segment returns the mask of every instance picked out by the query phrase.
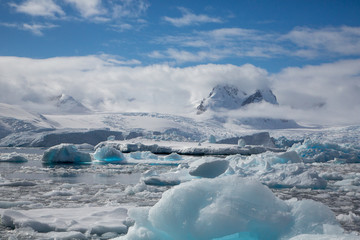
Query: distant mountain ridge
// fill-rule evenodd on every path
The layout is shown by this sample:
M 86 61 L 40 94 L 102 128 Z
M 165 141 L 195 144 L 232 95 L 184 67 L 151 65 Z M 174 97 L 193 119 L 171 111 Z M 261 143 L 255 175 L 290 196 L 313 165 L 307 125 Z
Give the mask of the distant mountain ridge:
M 209 109 L 215 111 L 221 109 L 235 110 L 250 104 L 257 103 L 264 101 L 275 105 L 279 105 L 278 104 L 276 97 L 273 93 L 269 88 L 258 89 L 255 93 L 251 94 L 250 95 L 233 85 L 225 84 L 219 84 L 214 87 L 207 98 L 204 98 L 197 107 L 197 114 L 201 114 Z

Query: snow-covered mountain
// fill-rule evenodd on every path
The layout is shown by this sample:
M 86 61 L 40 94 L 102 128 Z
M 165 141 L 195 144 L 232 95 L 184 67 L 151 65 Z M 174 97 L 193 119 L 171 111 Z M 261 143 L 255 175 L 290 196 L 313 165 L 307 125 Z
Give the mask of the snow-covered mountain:
M 0 138 L 1 138 L 12 133 L 16 133 L 28 131 L 37 131 L 41 129 L 53 129 L 57 127 L 57 123 L 47 119 L 46 117 L 40 114 L 28 112 L 20 107 L 8 104 L 0 103 Z
M 81 103 L 75 99 L 71 96 L 66 94 L 63 94 L 50 98 L 50 101 L 56 106 L 56 110 L 61 113 L 66 114 L 83 114 L 90 113 L 91 111 Z
M 258 89 L 255 93 L 249 94 L 239 89 L 235 86 L 226 84 L 219 84 L 213 88 L 208 97 L 203 99 L 197 107 L 197 114 L 201 114 L 209 109 L 216 111 L 220 109 L 224 109 L 233 110 L 238 109 L 247 105 L 264 101 L 273 104 L 278 104 L 276 97 L 269 88 Z

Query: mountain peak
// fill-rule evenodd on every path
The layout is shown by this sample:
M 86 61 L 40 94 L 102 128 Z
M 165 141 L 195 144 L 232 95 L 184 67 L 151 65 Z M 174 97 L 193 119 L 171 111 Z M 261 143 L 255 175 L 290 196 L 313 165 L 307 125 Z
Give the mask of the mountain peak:
M 233 85 L 225 84 L 219 84 L 214 87 L 207 98 L 204 98 L 197 107 L 197 114 L 200 114 L 204 112 L 208 109 L 214 110 L 218 110 L 222 108 L 231 110 L 238 109 L 246 105 L 247 105 L 264 101 L 273 104 L 278 104 L 276 97 L 269 88 L 265 88 L 261 89 L 250 95 L 243 91 L 242 91 L 237 87 Z
M 258 103 L 264 101 L 275 105 L 279 105 L 278 104 L 276 97 L 271 90 L 267 88 L 268 89 L 256 90 L 256 92 L 248 97 L 243 101 L 242 106 L 244 106 L 253 103 Z
M 91 111 L 81 103 L 71 96 L 63 93 L 50 99 L 56 106 L 58 110 L 63 113 L 79 114 L 88 113 Z

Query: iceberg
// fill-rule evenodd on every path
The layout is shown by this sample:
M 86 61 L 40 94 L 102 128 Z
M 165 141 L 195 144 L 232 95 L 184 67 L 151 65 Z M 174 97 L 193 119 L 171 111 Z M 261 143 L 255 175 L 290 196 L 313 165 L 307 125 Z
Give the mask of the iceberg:
M 152 207 L 130 209 L 129 216 L 135 220 L 135 225 L 129 228 L 128 234 L 117 239 L 160 239 L 164 240 L 171 239 L 187 239 L 191 240 L 204 239 L 231 239 L 262 240 L 289 239 L 293 237 L 306 235 L 321 235 L 326 234 L 334 239 L 336 235 L 344 239 L 355 239 L 350 235 L 343 234 L 343 230 L 338 223 L 333 212 L 326 205 L 310 200 L 299 201 L 295 200 L 283 201 L 276 197 L 268 188 L 257 181 L 236 176 L 228 176 L 220 178 L 194 180 L 174 187 L 164 193 L 160 201 Z
M 135 151 L 137 152 L 132 152 L 128 155 L 132 158 L 137 160 L 150 159 L 154 160 L 158 160 L 158 156 L 154 154 L 149 151 Z
M 78 150 L 78 149 L 75 145 L 71 144 L 61 144 L 52 147 L 46 150 L 43 155 L 42 160 L 43 162 L 48 163 L 83 163 L 90 162 L 92 161 L 91 157 L 89 153 L 82 152 Z
M 201 159 L 196 161 L 190 164 L 189 174 L 193 176 L 195 176 L 207 178 L 213 178 L 218 176 L 222 174 L 227 170 L 229 165 L 229 161 L 223 159 L 213 158 L 203 158 Z
M 164 157 L 164 160 L 173 161 L 177 161 L 182 160 L 182 156 L 176 153 L 172 153 Z
M 14 153 L 5 154 L 2 156 L 0 156 L 0 162 L 6 162 L 19 163 L 28 162 L 27 158 L 22 155 L 18 154 L 14 152 Z
M 105 145 L 105 146 L 96 149 L 96 150 L 94 154 L 94 158 L 99 161 L 108 162 L 113 162 L 111 163 L 120 162 L 124 162 L 125 160 L 125 156 L 118 150 L 110 146 Z

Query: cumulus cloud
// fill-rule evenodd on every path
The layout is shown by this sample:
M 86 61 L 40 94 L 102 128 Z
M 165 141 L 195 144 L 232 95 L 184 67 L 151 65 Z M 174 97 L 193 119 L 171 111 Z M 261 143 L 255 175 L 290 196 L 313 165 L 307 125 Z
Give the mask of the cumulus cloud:
M 220 23 L 223 21 L 219 18 L 211 17 L 207 15 L 201 14 L 197 15 L 191 12 L 188 9 L 180 7 L 178 8 L 181 12 L 183 17 L 178 18 L 174 18 L 166 16 L 165 15 L 164 20 L 172 24 L 177 27 L 181 27 L 191 25 L 197 25 L 203 23 Z
M 50 17 L 54 17 L 58 15 L 62 16 L 66 14 L 65 13 L 60 6 L 56 4 L 53 0 L 27 0 L 20 4 L 10 3 L 10 6 L 14 7 L 16 11 L 34 16 Z

